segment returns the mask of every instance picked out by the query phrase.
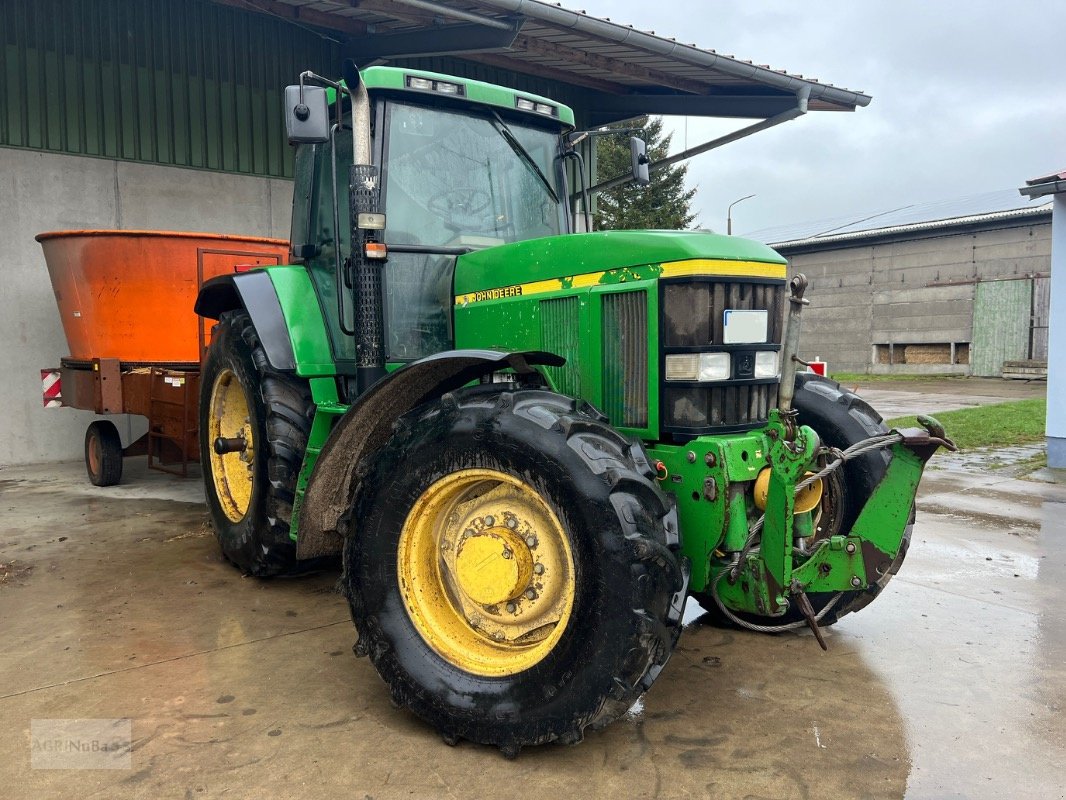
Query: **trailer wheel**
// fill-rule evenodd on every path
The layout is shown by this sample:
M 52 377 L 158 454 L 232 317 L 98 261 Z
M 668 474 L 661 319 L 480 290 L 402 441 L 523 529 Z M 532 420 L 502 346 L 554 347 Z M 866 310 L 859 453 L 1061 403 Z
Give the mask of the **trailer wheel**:
M 214 330 L 203 366 L 199 410 L 201 459 L 206 497 L 217 538 L 225 557 L 248 574 L 265 577 L 291 572 L 297 567 L 296 546 L 289 533 L 295 489 L 313 414 L 308 383 L 271 369 L 250 317 L 244 311 L 224 312 Z
M 888 432 L 880 416 L 865 400 L 831 380 L 816 375 L 801 373 L 796 376 L 796 388 L 793 405 L 797 411 L 799 423 L 813 428 L 825 444 L 842 450 L 859 441 Z M 865 503 L 885 474 L 890 459 L 889 450 L 881 448 L 849 461 L 826 480 L 822 506 L 816 513 L 814 539 L 827 538 L 840 532 L 850 530 Z M 909 522 L 899 551 L 879 581 L 865 590 L 844 592 L 839 602 L 819 621 L 821 626 L 832 625 L 848 613 L 859 610 L 872 602 L 902 565 L 909 546 L 912 530 Z M 740 612 L 739 617 L 755 624 L 774 625 L 787 624 L 804 620 L 794 604 L 783 616 L 771 617 Z M 695 595 L 708 614 L 708 621 L 728 627 L 733 625 L 722 615 L 709 590 Z M 808 597 L 815 612 L 821 611 L 836 593 L 810 593 Z
M 679 557 L 675 509 L 653 483 L 653 472 L 641 446 L 622 437 L 589 406 L 541 389 L 504 392 L 495 389 L 453 392 L 402 417 L 391 440 L 365 467 L 354 504 L 342 523 L 346 534 L 344 583 L 359 636 L 357 654 L 369 655 L 397 705 L 406 707 L 435 727 L 450 744 L 462 739 L 494 745 L 511 757 L 524 745 L 552 742 L 577 743 L 587 727 L 600 728 L 621 715 L 650 687 L 671 654 L 680 632 L 687 569 Z
M 110 420 L 98 420 L 91 423 L 86 429 L 84 445 L 85 463 L 88 476 L 92 484 L 100 487 L 115 485 L 121 481 L 123 465 L 123 451 L 117 427 Z

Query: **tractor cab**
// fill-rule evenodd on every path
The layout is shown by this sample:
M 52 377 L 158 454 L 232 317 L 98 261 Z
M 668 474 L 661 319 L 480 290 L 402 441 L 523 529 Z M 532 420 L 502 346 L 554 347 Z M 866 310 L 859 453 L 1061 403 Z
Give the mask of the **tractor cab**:
M 450 313 L 456 258 L 464 253 L 519 241 L 568 233 L 574 229 L 565 168 L 565 133 L 574 127 L 571 109 L 542 97 L 427 72 L 372 66 L 358 76 L 368 93 L 372 164 L 381 165 L 378 204 L 387 221 L 379 236 L 387 261 L 382 271 L 384 344 L 386 362 L 396 365 L 453 348 L 455 339 Z M 338 369 L 353 369 L 356 343 L 347 330 L 355 312 L 344 260 L 350 249 L 348 169 L 354 163 L 351 102 L 344 83 L 321 90 L 318 101 L 328 103 L 317 136 L 300 135 L 296 146 L 292 246 L 294 261 L 308 266 L 321 300 L 340 309 L 328 319 L 330 338 Z M 304 87 L 305 102 L 317 87 Z M 337 292 L 338 278 L 349 291 Z

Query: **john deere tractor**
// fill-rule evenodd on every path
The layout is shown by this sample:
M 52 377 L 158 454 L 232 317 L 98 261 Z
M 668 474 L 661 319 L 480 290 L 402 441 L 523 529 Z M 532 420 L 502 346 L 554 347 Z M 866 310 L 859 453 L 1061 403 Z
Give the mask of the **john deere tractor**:
M 901 565 L 910 536 L 915 491 L 926 460 L 947 440 L 933 419 L 924 430 L 889 432 L 865 401 L 831 381 L 795 373 L 802 276 L 788 282 L 784 258 L 760 243 L 695 231 L 576 232 L 574 197 L 585 191 L 570 108 L 546 98 L 468 79 L 408 69 L 373 67 L 359 72 L 348 63 L 343 82 L 307 73 L 285 92 L 288 136 L 296 146 L 290 265 L 240 272 L 205 283 L 196 312 L 216 321 L 203 369 L 200 426 L 207 499 L 223 554 L 246 573 L 260 577 L 300 571 L 342 553 L 344 588 L 358 634 L 356 653 L 370 658 L 396 701 L 431 723 L 450 744 L 462 739 L 494 745 L 513 756 L 524 744 L 574 742 L 622 715 L 656 680 L 675 647 L 690 594 L 721 623 L 772 632 L 807 625 L 815 632 L 871 602 Z M 641 141 L 632 141 L 635 179 L 647 180 Z

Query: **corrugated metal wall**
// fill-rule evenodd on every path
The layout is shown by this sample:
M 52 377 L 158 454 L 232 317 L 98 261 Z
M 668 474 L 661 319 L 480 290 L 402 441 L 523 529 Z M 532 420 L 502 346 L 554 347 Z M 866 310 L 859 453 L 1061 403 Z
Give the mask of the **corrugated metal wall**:
M 281 89 L 306 68 L 326 74 L 337 73 L 341 61 L 337 45 L 301 28 L 261 15 L 198 0 L 4 0 L 0 5 L 0 36 L 3 42 L 3 81 L 0 85 L 0 145 L 268 176 L 292 176 L 292 153 L 285 140 L 281 109 Z

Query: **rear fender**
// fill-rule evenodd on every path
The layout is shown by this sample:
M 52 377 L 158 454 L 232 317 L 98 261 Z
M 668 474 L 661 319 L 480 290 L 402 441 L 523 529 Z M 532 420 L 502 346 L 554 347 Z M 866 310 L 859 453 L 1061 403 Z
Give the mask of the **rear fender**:
M 311 474 L 301 508 L 298 524 L 297 555 L 302 560 L 341 551 L 344 536 L 351 533 L 338 531 L 338 522 L 354 499 L 367 458 L 380 449 L 391 436 L 395 421 L 410 410 L 494 372 L 510 369 L 522 376 L 536 372 L 534 366 L 563 366 L 565 359 L 546 352 L 502 352 L 487 350 L 458 350 L 439 353 L 409 364 L 385 376 L 361 396 L 335 425 L 320 453 Z
M 266 354 L 270 367 L 277 371 L 290 372 L 296 370 L 296 359 L 280 301 L 269 273 L 263 269 L 240 274 L 218 276 L 206 281 L 199 291 L 194 308 L 197 315 L 217 320 L 226 312 L 244 309 L 249 314 Z

